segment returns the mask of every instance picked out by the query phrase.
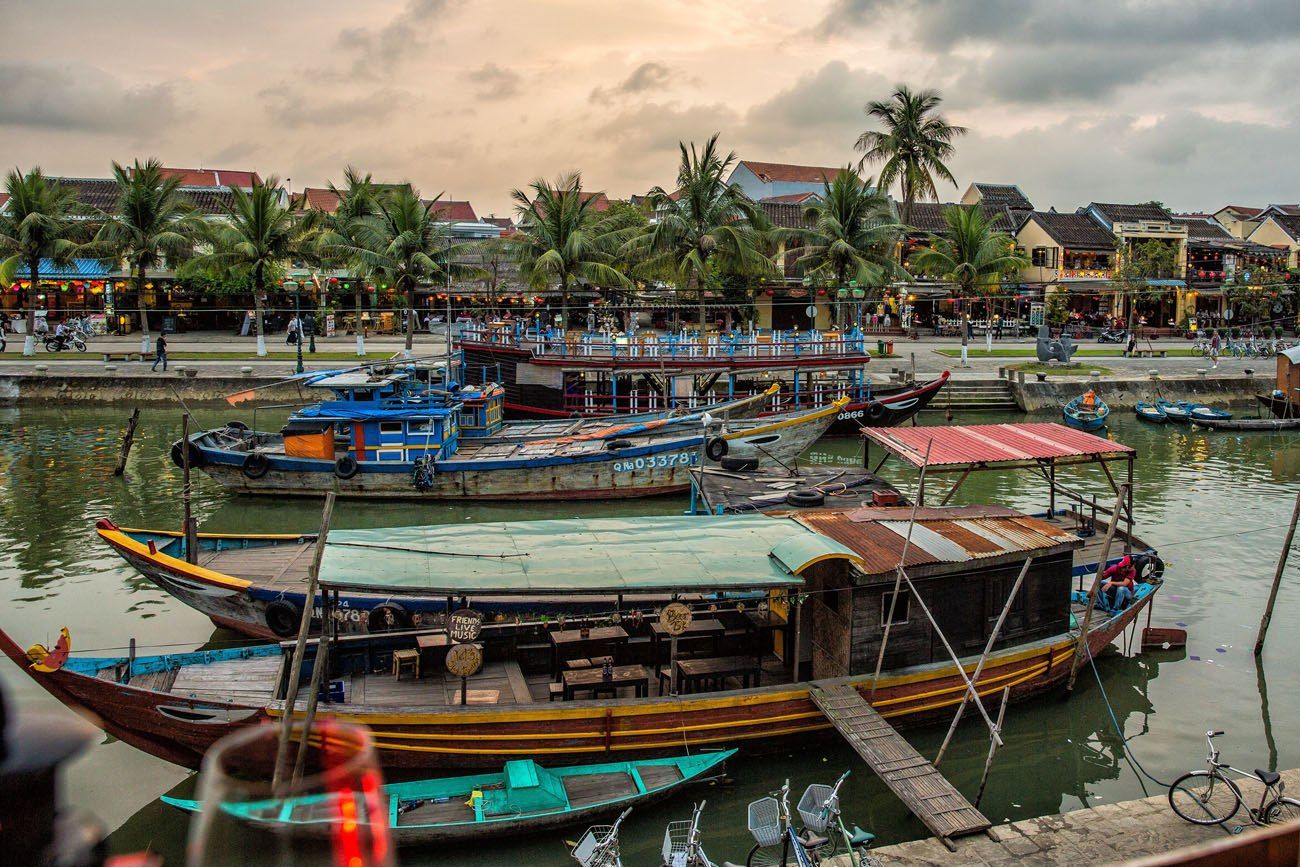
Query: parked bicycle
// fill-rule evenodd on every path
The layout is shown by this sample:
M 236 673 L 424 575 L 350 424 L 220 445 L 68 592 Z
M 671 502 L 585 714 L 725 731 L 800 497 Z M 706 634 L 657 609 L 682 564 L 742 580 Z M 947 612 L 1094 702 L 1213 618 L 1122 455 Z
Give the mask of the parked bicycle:
M 582 867 L 622 867 L 619 845 L 619 834 L 622 823 L 631 812 L 629 807 L 619 815 L 612 825 L 597 825 L 589 827 L 569 854 Z
M 773 867 L 789 865 L 816 864 L 835 855 L 841 843 L 849 854 L 851 862 L 859 867 L 873 867 L 877 862 L 865 852 L 875 837 L 854 825 L 851 831 L 844 824 L 840 810 L 838 792 L 848 776 L 846 771 L 833 786 L 813 784 L 806 789 L 798 804 L 798 812 L 803 822 L 803 828 L 796 833 L 789 806 L 789 781 L 767 797 L 751 803 L 748 809 L 748 825 L 755 842 L 746 859 L 746 867 Z
M 671 822 L 666 828 L 661 851 L 663 867 L 715 867 L 703 850 L 699 826 L 701 815 L 706 802 L 702 801 L 694 806 L 691 820 Z
M 1177 779 L 1171 786 L 1168 797 L 1171 807 L 1178 816 L 1194 824 L 1213 825 L 1227 823 L 1245 806 L 1251 824 L 1258 825 L 1289 821 L 1300 817 L 1300 801 L 1283 795 L 1284 785 L 1278 773 L 1262 769 L 1248 772 L 1220 762 L 1220 752 L 1213 739 L 1223 735 L 1224 731 L 1208 731 L 1207 736 L 1207 769 L 1190 771 Z M 1228 773 L 1260 782 L 1264 787 L 1257 809 L 1248 805 L 1236 783 L 1228 777 Z M 1244 826 L 1236 824 L 1230 830 L 1236 834 Z

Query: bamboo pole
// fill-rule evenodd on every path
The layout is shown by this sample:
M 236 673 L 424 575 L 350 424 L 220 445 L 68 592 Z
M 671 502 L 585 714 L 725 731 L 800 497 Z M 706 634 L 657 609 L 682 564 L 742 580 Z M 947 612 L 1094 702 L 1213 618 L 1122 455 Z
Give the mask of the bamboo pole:
M 181 444 L 183 479 L 183 523 L 182 528 L 185 544 L 185 559 L 188 564 L 197 564 L 196 535 L 192 516 L 191 471 L 189 429 L 190 416 L 187 411 L 182 417 L 182 437 Z
M 1088 595 L 1087 605 L 1075 651 L 1067 684 L 1067 691 L 1073 691 L 1079 669 L 1088 653 L 1088 634 L 1102 578 L 1107 566 L 1109 553 L 1119 520 L 1119 513 L 1126 496 L 1127 483 L 1118 489 L 1115 507 L 1104 539 L 1101 556 L 1098 562 L 1096 573 Z
M 291 778 L 291 790 L 297 788 L 301 781 L 309 746 L 310 736 L 316 712 L 321 682 L 328 665 L 328 657 L 332 643 L 331 627 L 332 619 L 327 617 L 317 647 L 299 744 Z M 322 598 L 323 613 L 329 611 L 331 606 Z
M 1300 493 L 1297 493 L 1297 498 L 1284 544 L 1277 566 L 1264 612 L 1262 617 L 1254 650 L 1255 655 L 1261 655 L 1272 616 L 1281 581 L 1287 562 L 1297 528 L 1297 524 L 1300 520 Z
M 309 572 L 309 581 L 294 650 L 289 661 L 289 679 L 277 748 L 277 752 L 272 783 L 273 790 L 278 790 L 282 783 L 282 776 L 288 755 L 293 713 L 299 688 L 300 670 L 308 634 L 317 591 L 320 565 L 331 521 L 336 494 L 331 491 L 326 494 L 320 530 Z
M 924 482 L 933 443 L 933 438 L 927 442 L 926 452 L 920 471 L 917 496 L 914 500 L 904 545 L 897 569 L 893 592 L 885 622 L 883 635 L 874 671 L 871 691 L 868 699 L 869 703 L 873 700 L 883 664 L 883 660 L 889 639 L 897 601 L 903 579 L 903 570 L 910 543 L 916 516 L 924 486 Z
M 133 443 L 136 429 L 140 415 L 140 409 L 135 407 L 129 419 L 126 432 L 123 438 L 119 459 L 114 471 L 114 476 L 123 476 L 127 462 Z
M 1025 561 L 996 622 L 973 674 L 972 681 L 977 684 L 988 657 L 1001 632 L 1012 605 L 1021 587 L 1033 560 L 1032 556 Z M 964 693 L 951 725 L 932 764 L 937 768 L 957 729 L 967 706 L 969 695 Z
M 991 739 L 989 750 L 983 770 L 977 795 L 973 805 L 978 809 L 984 793 L 992 761 L 998 744 Z M 1009 699 L 1010 687 L 1005 687 L 1002 696 L 1002 700 L 997 719 L 996 727 L 999 734 L 1002 728 Z

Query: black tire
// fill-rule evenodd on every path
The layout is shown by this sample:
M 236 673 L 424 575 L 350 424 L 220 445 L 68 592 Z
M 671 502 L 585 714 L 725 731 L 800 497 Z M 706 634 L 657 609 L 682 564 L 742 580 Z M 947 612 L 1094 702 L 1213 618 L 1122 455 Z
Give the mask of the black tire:
M 707 439 L 705 445 L 705 453 L 709 460 L 717 462 L 727 455 L 729 450 L 728 442 L 722 436 L 714 436 Z
M 798 507 L 814 507 L 823 505 L 825 502 L 825 498 L 824 494 L 816 490 L 805 488 L 797 488 L 786 494 L 786 502 L 790 505 Z
M 757 458 L 724 457 L 720 462 L 721 469 L 731 471 L 738 471 L 742 472 L 755 470 L 759 467 L 759 462 Z
M 1170 787 L 1168 798 L 1171 807 L 1178 816 L 1191 823 L 1201 825 L 1216 825 L 1227 821 L 1237 812 L 1241 805 L 1240 792 L 1235 783 L 1226 777 L 1203 770 L 1196 770 L 1179 777 Z
M 1165 565 L 1162 559 L 1157 554 L 1139 555 L 1134 558 L 1139 577 L 1154 577 L 1158 578 L 1163 576 L 1165 569 Z
M 205 459 L 202 452 L 193 444 L 179 440 L 172 444 L 170 452 L 171 461 L 179 468 L 184 468 L 185 452 L 188 451 L 189 464 L 191 469 L 204 465 Z
M 607 451 L 616 451 L 631 447 L 632 445 L 631 441 L 624 439 L 615 439 L 606 443 L 605 447 Z
M 867 419 L 871 421 L 879 421 L 884 418 L 887 412 L 887 408 L 881 401 L 873 400 L 868 403 L 865 413 Z
M 87 347 L 86 343 L 82 340 L 78 339 L 74 339 L 73 344 L 72 344 L 78 352 L 87 352 Z
M 269 459 L 263 454 L 256 452 L 251 452 L 246 456 L 242 465 L 242 471 L 247 478 L 252 479 L 259 479 L 265 476 L 270 468 Z
M 295 636 L 300 628 L 302 612 L 299 606 L 286 600 L 275 600 L 266 605 L 265 618 L 267 626 L 278 638 L 285 638 Z
M 376 606 L 368 612 L 367 627 L 370 633 L 402 630 L 409 627 L 410 623 L 409 615 L 403 607 L 396 603 L 386 602 Z M 393 620 L 391 626 L 387 622 L 386 613 L 392 612 Z
M 233 430 L 245 432 L 249 429 L 247 425 L 241 421 L 236 420 L 234 421 L 228 421 L 225 426 L 227 430 Z
M 1276 824 L 1290 822 L 1300 818 L 1300 801 L 1289 797 L 1281 797 L 1265 807 L 1263 812 L 1264 820 L 1271 824 Z
M 46 338 L 43 343 L 45 350 L 49 352 L 58 352 L 58 341 L 53 338 Z
M 344 480 L 353 478 L 359 471 L 359 465 L 356 459 L 351 456 L 343 456 L 336 461 L 334 472 L 337 477 Z

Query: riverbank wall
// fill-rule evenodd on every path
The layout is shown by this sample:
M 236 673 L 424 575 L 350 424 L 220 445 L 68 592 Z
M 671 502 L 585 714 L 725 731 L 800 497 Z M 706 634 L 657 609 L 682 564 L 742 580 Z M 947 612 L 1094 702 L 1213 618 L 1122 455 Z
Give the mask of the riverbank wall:
M 190 406 L 226 405 L 225 396 L 256 388 L 258 403 L 300 402 L 305 398 L 296 384 L 284 382 L 284 375 L 249 374 L 201 374 L 191 377 L 175 373 L 147 373 L 91 373 L 29 372 L 0 374 L 0 405 L 41 406 L 65 406 L 77 404 L 148 406 L 178 406 L 178 397 Z
M 1012 371 L 1010 388 L 1018 407 L 1027 412 L 1057 410 L 1090 387 L 1113 409 L 1132 408 L 1139 402 L 1154 402 L 1160 399 L 1175 401 L 1195 401 L 1217 406 L 1246 406 L 1255 404 L 1255 395 L 1271 391 L 1273 385 L 1271 376 L 1259 373 L 1247 376 L 1239 374 L 1210 375 L 1206 374 L 1134 377 L 1091 377 L 1084 366 L 1079 375 L 1051 375 L 1041 383 L 1034 376 Z

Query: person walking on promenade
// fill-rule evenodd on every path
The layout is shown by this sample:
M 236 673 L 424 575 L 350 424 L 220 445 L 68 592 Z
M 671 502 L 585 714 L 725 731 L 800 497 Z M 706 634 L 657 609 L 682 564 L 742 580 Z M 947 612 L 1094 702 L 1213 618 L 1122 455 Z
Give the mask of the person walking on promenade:
M 300 321 L 297 316 L 293 316 L 289 321 L 286 331 L 286 345 L 296 345 L 299 338 Z
M 1218 359 L 1220 351 L 1220 338 L 1218 330 L 1216 328 L 1212 333 L 1210 341 L 1210 355 L 1212 363 L 1211 368 L 1217 368 L 1218 364 Z
M 163 371 L 167 372 L 167 342 L 164 334 L 160 331 L 156 340 L 155 353 L 155 359 L 150 372 L 155 372 L 160 361 L 163 366 Z

